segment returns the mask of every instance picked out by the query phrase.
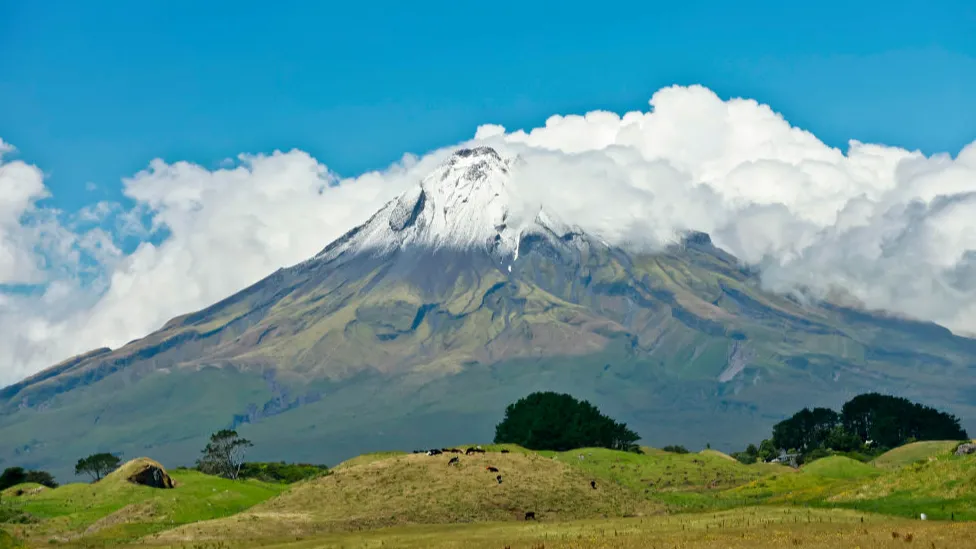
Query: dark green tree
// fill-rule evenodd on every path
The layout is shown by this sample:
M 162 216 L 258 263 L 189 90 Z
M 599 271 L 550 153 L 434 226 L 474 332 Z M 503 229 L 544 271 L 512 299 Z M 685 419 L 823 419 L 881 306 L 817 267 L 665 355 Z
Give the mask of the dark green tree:
M 639 451 L 636 442 L 640 437 L 623 423 L 619 423 L 604 415 L 594 406 L 586 401 L 580 401 L 567 394 L 560 394 L 553 392 L 535 392 L 506 407 L 504 420 L 496 426 L 495 443 L 514 443 L 533 450 L 548 450 L 563 451 L 585 447 L 599 447 L 630 451 Z
M 51 474 L 45 471 L 27 470 L 21 467 L 11 467 L 4 470 L 0 475 L 0 491 L 19 484 L 28 483 L 36 483 L 51 488 L 55 488 L 59 485 Z
M 122 460 L 110 453 L 98 453 L 78 460 L 75 467 L 75 475 L 87 474 L 91 477 L 93 482 L 99 481 L 106 475 L 118 468 Z
M 39 484 L 49 488 L 56 488 L 59 486 L 52 474 L 46 471 L 35 470 L 31 470 L 26 472 L 26 482 Z
M 5 469 L 1 475 L 0 473 L 0 491 L 4 490 L 13 486 L 27 482 L 26 477 L 27 479 L 26 471 L 21 467 L 11 467 Z
M 910 440 L 965 440 L 969 438 L 965 430 L 961 428 L 958 418 L 950 414 L 898 397 L 876 393 L 868 393 L 856 397 L 847 402 L 842 408 L 841 419 L 845 429 L 864 441 L 871 440 L 876 447 L 891 448 L 905 444 Z
M 777 448 L 788 450 L 793 449 L 805 451 L 824 447 L 830 432 L 841 422 L 838 414 L 832 410 L 825 408 L 816 408 L 812 410 L 805 408 L 788 419 L 774 425 L 772 441 Z
M 241 469 L 247 449 L 254 445 L 248 440 L 240 437 L 237 432 L 233 430 L 224 429 L 211 435 L 210 441 L 202 451 L 203 455 L 197 462 L 198 469 L 202 472 L 230 479 L 237 479 Z

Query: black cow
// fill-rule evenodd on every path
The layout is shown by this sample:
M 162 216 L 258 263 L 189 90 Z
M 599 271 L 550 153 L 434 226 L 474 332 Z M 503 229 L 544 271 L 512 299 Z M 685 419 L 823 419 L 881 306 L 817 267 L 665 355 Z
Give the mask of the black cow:
M 436 449 L 432 449 L 427 452 L 428 457 L 429 456 L 433 456 L 442 454 L 442 452 L 440 450 Z
M 592 481 L 590 482 L 591 488 L 596 489 L 596 482 L 594 481 Z
M 499 485 L 500 484 L 502 483 L 502 479 L 501 475 L 497 475 L 496 478 L 496 479 Z
M 459 464 L 459 457 L 455 456 L 450 459 L 448 463 L 449 466 Z
M 534 512 L 530 511 L 525 513 L 525 520 L 536 520 L 536 516 Z
M 499 472 L 499 469 L 495 467 L 491 466 L 487 466 L 489 467 L 486 467 L 486 470 L 490 472 Z
M 501 452 L 501 453 L 505 454 L 510 453 L 510 451 L 506 449 L 502 449 Z

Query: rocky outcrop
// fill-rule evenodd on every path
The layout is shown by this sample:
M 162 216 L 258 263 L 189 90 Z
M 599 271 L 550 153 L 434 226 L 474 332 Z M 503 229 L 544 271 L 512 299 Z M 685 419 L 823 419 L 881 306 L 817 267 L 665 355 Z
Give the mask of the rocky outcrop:
M 956 448 L 955 454 L 960 456 L 963 455 L 967 455 L 976 453 L 976 443 L 963 443 Z
M 175 483 L 165 470 L 161 464 L 148 458 L 137 458 L 125 464 L 106 478 L 106 480 L 113 477 L 122 479 L 131 483 L 154 488 L 167 489 L 175 488 Z

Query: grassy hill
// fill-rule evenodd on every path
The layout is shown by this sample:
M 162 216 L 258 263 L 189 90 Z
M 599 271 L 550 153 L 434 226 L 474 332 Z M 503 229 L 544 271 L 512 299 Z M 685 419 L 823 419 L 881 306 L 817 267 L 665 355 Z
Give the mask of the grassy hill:
M 881 475 L 881 471 L 871 466 L 846 457 L 832 456 L 817 460 L 795 471 L 785 468 L 779 473 L 768 475 L 744 485 L 727 490 L 717 495 L 716 500 L 727 506 L 737 505 L 776 504 L 807 504 L 823 502 L 827 498 L 859 484 L 867 480 Z
M 872 463 L 876 466 L 883 469 L 897 469 L 913 463 L 948 454 L 959 445 L 959 441 L 922 441 L 908 444 L 891 450 L 874 459 Z
M 409 524 L 436 524 L 523 520 L 526 512 L 534 512 L 540 521 L 547 522 L 600 517 L 644 516 L 663 512 L 662 506 L 625 487 L 597 479 L 597 489 L 590 487 L 593 476 L 556 458 L 528 452 L 490 453 L 459 457 L 459 466 L 447 465 L 453 454 L 434 456 L 415 454 L 394 456 L 336 468 L 331 475 L 298 485 L 287 492 L 234 517 L 190 525 L 162 534 L 162 540 L 249 539 L 320 533 L 330 531 L 355 531 Z M 499 473 L 486 471 L 489 466 L 499 468 Z M 501 475 L 502 483 L 497 482 L 496 475 Z
M 172 489 L 158 489 L 134 484 L 125 480 L 133 465 L 144 460 L 133 460 L 97 483 L 91 484 L 74 483 L 28 495 L 4 499 L 6 504 L 37 519 L 38 523 L 14 526 L 11 531 L 19 536 L 34 540 L 53 540 L 65 542 L 75 540 L 111 540 L 115 542 L 134 539 L 182 524 L 232 515 L 281 493 L 286 486 L 255 481 L 232 481 L 185 470 L 178 470 L 171 473 L 177 487 Z
M 943 452 L 924 461 L 917 461 L 900 468 L 886 471 L 869 482 L 863 483 L 828 499 L 830 503 L 887 514 L 914 517 L 923 512 L 935 520 L 976 520 L 976 456 L 957 456 Z M 905 454 L 915 453 L 913 449 Z

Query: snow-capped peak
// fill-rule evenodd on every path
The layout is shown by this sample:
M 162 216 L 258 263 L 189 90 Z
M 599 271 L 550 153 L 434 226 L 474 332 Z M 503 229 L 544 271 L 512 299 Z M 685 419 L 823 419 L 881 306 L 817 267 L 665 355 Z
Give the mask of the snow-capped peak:
M 504 158 L 490 146 L 459 150 L 416 185 L 386 205 L 365 224 L 355 229 L 320 253 L 319 258 L 331 259 L 348 252 L 362 252 L 383 253 L 407 246 L 437 249 L 482 249 L 502 257 L 517 258 L 518 247 L 522 232 L 530 225 L 550 226 L 541 214 L 527 224 L 518 221 L 513 213 L 521 211 L 514 191 L 510 186 L 510 170 L 516 158 Z

